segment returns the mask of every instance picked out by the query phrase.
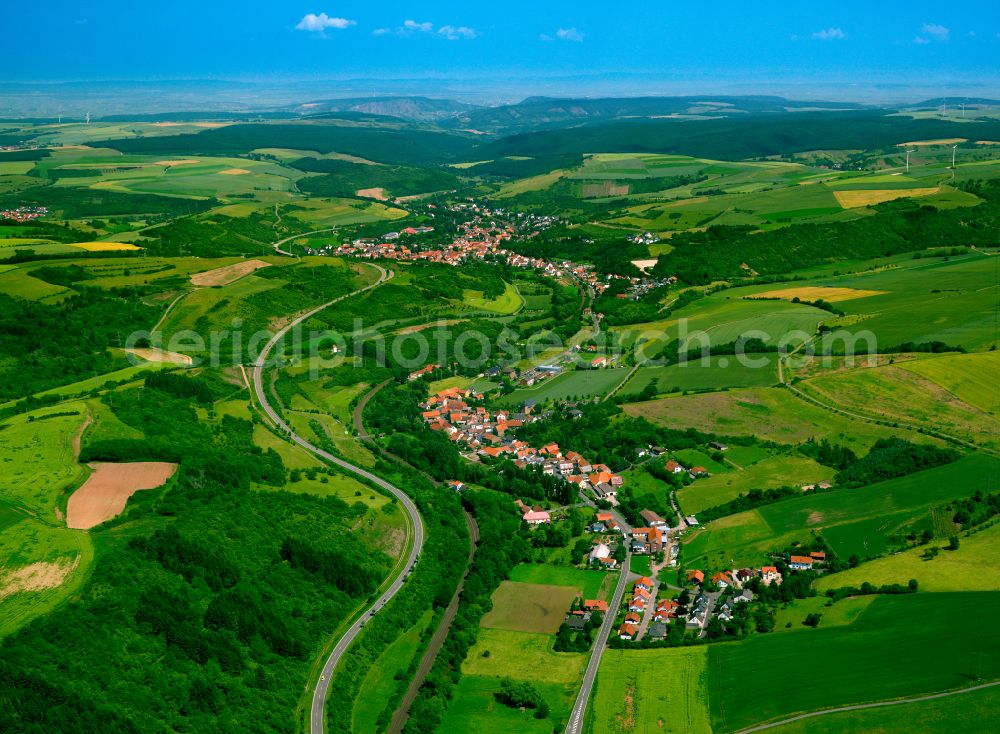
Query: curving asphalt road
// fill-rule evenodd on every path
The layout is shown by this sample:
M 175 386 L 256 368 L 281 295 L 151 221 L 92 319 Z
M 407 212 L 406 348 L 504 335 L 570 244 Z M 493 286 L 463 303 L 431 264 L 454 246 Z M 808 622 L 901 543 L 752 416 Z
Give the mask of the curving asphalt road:
M 565 730 L 566 734 L 581 734 L 586 710 L 593 686 L 608 639 L 615 625 L 617 613 L 620 607 L 624 593 L 630 579 L 630 553 L 621 565 L 620 578 L 612 599 L 609 603 L 608 609 L 593 645 L 593 650 L 581 685 L 581 689 L 571 711 L 567 726 Z
M 324 710 L 328 689 L 333 672 L 352 643 L 356 639 L 367 620 L 387 603 L 402 587 L 406 576 L 414 566 L 424 542 L 424 527 L 416 506 L 408 496 L 395 486 L 360 467 L 356 466 L 313 445 L 297 434 L 287 425 L 270 404 L 263 386 L 263 376 L 268 356 L 288 331 L 317 313 L 340 301 L 376 287 L 392 277 L 392 273 L 374 264 L 380 272 L 379 281 L 368 286 L 330 301 L 295 319 L 275 334 L 265 346 L 253 367 L 252 378 L 253 390 L 262 409 L 287 438 L 315 455 L 365 479 L 389 492 L 397 498 L 410 519 L 414 532 L 409 556 L 396 578 L 371 606 L 364 610 L 338 641 L 325 662 L 313 693 L 310 716 L 310 734 L 324 734 Z

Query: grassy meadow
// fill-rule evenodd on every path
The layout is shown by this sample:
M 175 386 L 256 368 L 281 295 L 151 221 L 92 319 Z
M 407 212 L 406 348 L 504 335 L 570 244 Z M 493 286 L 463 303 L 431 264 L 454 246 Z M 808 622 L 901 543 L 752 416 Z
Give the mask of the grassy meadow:
M 1000 605 L 995 591 L 879 597 L 849 625 L 796 631 L 792 633 L 755 636 L 739 642 L 709 647 L 708 686 L 713 730 L 728 733 L 761 722 L 817 709 L 941 691 L 970 685 L 976 667 L 971 654 L 995 648 L 1000 642 Z M 986 679 L 1000 676 L 1000 661 L 984 656 L 981 670 Z M 977 610 L 976 634 L 954 620 Z

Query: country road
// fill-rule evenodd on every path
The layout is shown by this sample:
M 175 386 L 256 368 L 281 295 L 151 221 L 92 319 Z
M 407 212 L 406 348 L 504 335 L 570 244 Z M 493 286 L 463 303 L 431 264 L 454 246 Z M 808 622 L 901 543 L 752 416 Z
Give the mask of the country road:
M 331 232 L 337 229 L 336 226 L 322 229 L 305 232 L 289 236 L 276 242 L 272 243 L 272 247 L 277 253 L 294 257 L 299 257 L 294 253 L 279 249 L 282 245 L 295 239 L 316 234 Z
M 915 703 L 930 700 L 964 694 L 1000 685 L 1000 681 L 993 681 L 967 688 L 895 700 L 845 706 L 802 714 L 782 720 L 764 724 L 741 730 L 736 734 L 748 734 L 778 727 L 801 720 L 843 712 L 885 707 L 903 704 Z
M 333 672 L 354 640 L 358 637 L 367 619 L 386 604 L 402 587 L 406 576 L 415 564 L 424 543 L 424 526 L 414 503 L 404 492 L 388 482 L 355 465 L 314 446 L 296 433 L 287 425 L 270 404 L 263 383 L 263 376 L 268 357 L 274 348 L 288 331 L 317 313 L 345 299 L 376 287 L 392 277 L 392 273 L 377 265 L 372 265 L 380 271 L 379 280 L 368 286 L 330 301 L 296 318 L 276 333 L 264 347 L 253 367 L 253 389 L 261 408 L 287 438 L 317 456 L 365 479 L 396 496 L 409 518 L 414 532 L 408 558 L 399 568 L 398 575 L 372 605 L 364 610 L 339 639 L 325 662 L 313 693 L 310 715 L 310 734 L 323 734 L 325 722 L 324 717 L 325 703 L 329 685 Z
M 620 574 L 620 578 L 612 599 L 609 603 L 607 612 L 593 644 L 593 650 L 585 672 L 580 691 L 572 709 L 565 732 L 569 734 L 582 734 L 584 718 L 589 700 L 607 641 L 615 624 L 617 613 L 631 576 L 629 569 L 631 554 L 628 554 L 622 564 Z

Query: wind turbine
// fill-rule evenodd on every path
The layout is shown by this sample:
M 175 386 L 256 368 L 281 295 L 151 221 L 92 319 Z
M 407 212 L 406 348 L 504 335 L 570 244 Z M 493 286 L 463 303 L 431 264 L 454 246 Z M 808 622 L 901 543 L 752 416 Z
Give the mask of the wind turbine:
M 916 149 L 908 149 L 905 151 L 906 155 L 906 172 L 908 175 L 909 171 L 909 159 L 910 153 L 915 152 L 916 152 Z
M 89 112 L 87 112 L 85 116 L 86 125 L 87 124 L 89 125 L 91 120 L 91 116 Z
M 956 153 L 958 145 L 957 144 L 952 146 L 952 152 L 953 150 L 952 159 L 952 166 L 951 166 L 953 173 L 954 178 L 954 173 L 956 166 Z

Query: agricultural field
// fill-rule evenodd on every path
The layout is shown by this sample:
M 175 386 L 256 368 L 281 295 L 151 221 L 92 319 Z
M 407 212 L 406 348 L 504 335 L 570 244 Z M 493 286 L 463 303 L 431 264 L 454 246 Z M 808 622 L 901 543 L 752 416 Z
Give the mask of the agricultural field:
M 132 462 L 123 464 L 93 463 L 89 465 L 93 473 L 87 479 L 68 499 L 66 513 L 66 525 L 70 528 L 87 530 L 121 514 L 129 498 L 137 491 L 158 488 L 165 484 L 178 468 L 176 464 L 161 462 Z
M 829 480 L 835 472 L 805 457 L 794 455 L 769 457 L 741 470 L 723 472 L 694 482 L 677 493 L 678 501 L 686 514 L 696 514 L 706 508 L 725 503 L 753 489 L 768 489 L 786 486 L 799 486 Z M 726 452 L 727 459 L 732 457 Z
M 582 399 L 605 395 L 617 386 L 628 373 L 628 369 L 620 368 L 581 370 L 568 371 L 545 380 L 535 386 L 517 389 L 501 400 L 506 405 L 515 406 L 526 400 L 534 400 L 541 402 L 551 400 Z
M 676 734 L 711 734 L 707 689 L 709 654 L 707 646 L 669 649 L 632 651 L 610 650 L 603 655 L 593 700 L 593 734 L 619 734 L 623 732 L 638 734 L 656 734 L 661 731 Z
M 811 378 L 796 385 L 808 395 L 849 412 L 913 426 L 931 425 L 939 432 L 992 448 L 1000 447 L 1000 421 L 977 407 L 965 403 L 944 388 L 925 378 L 917 370 L 886 366 Z M 928 359 L 913 364 L 932 364 L 936 360 Z M 982 396 L 989 395 L 991 391 L 987 390 Z
M 509 579 L 515 582 L 572 587 L 576 589 L 578 595 L 586 599 L 602 599 L 601 590 L 605 578 L 607 574 L 601 571 L 581 570 L 574 568 L 544 564 L 520 564 L 511 571 Z
M 474 309 L 492 312 L 507 315 L 513 314 L 525 307 L 525 302 L 516 287 L 509 283 L 505 283 L 505 290 L 503 294 L 494 299 L 486 299 L 481 291 L 466 290 L 464 300 L 466 304 Z
M 794 347 L 814 334 L 818 325 L 829 314 L 811 306 L 780 301 L 746 300 L 732 296 L 727 290 L 696 301 L 676 311 L 665 320 L 612 328 L 611 337 L 615 343 L 627 348 L 635 348 L 638 361 L 655 360 L 667 344 L 676 339 L 682 351 L 699 350 L 711 345 L 727 344 L 745 336 L 761 338 L 769 345 Z M 747 355 L 752 358 L 767 357 L 767 355 Z
M 629 415 L 645 417 L 655 423 L 674 428 L 692 428 L 709 431 L 722 435 L 749 435 L 785 444 L 798 444 L 813 438 L 824 438 L 849 447 L 857 453 L 864 453 L 876 439 L 896 436 L 917 442 L 937 443 L 941 442 L 908 429 L 878 425 L 830 411 L 796 397 L 788 390 L 777 388 L 753 388 L 692 395 L 679 395 L 646 402 L 626 404 L 622 407 Z
M 76 460 L 84 430 L 91 419 L 87 404 L 81 400 L 12 417 L 0 424 L 0 524 L 3 528 L 0 538 L 0 636 L 11 633 L 32 619 L 50 611 L 82 584 L 94 556 L 94 549 L 86 533 L 68 529 L 64 521 L 67 493 L 85 477 L 87 471 Z
M 709 647 L 708 686 L 713 730 L 728 733 L 760 722 L 818 709 L 934 692 L 969 686 L 973 653 L 1000 645 L 1000 606 L 997 592 L 966 592 L 877 597 L 851 625 L 802 630 L 792 633 L 755 636 L 740 642 Z M 953 621 L 972 609 L 979 610 L 975 635 Z M 1000 662 L 984 656 L 981 671 L 986 679 L 1000 676 Z
M 733 558 L 738 566 L 765 563 L 769 551 L 783 547 L 795 541 L 807 541 L 813 532 L 821 534 L 837 554 L 845 558 L 855 553 L 864 559 L 887 551 L 890 536 L 907 528 L 929 528 L 939 523 L 948 531 L 949 519 L 934 517 L 932 509 L 953 499 L 971 496 L 976 490 L 995 491 L 1000 466 L 995 459 L 981 455 L 970 455 L 950 464 L 896 479 L 856 489 L 835 489 L 829 492 L 794 498 L 715 520 L 688 534 L 684 540 L 684 557 L 687 564 L 730 569 Z
M 577 588 L 569 586 L 503 581 L 493 596 L 493 609 L 482 618 L 482 627 L 504 630 L 556 634 L 571 604 L 578 594 Z
M 1000 417 L 1000 393 L 993 377 L 1000 372 L 1000 352 L 988 352 L 979 354 L 940 356 L 930 360 L 921 360 L 903 364 L 901 368 L 919 375 L 931 381 L 950 393 L 960 401 L 983 411 L 994 418 Z
M 859 585 L 865 581 L 878 585 L 896 583 L 906 583 L 912 578 L 919 582 L 921 592 L 986 591 L 1000 591 L 1000 572 L 995 563 L 997 546 L 1000 541 L 1000 525 L 995 524 L 969 534 L 962 534 L 959 549 L 954 551 L 944 549 L 947 544 L 940 541 L 932 541 L 929 546 L 915 548 L 871 561 L 861 566 L 818 579 L 815 587 L 821 591 L 840 586 Z M 931 559 L 924 557 L 929 548 L 936 548 L 940 551 Z
M 620 391 L 622 395 L 637 394 L 647 389 L 649 385 L 653 385 L 658 395 L 674 392 L 696 391 L 735 388 L 764 387 L 775 385 L 778 381 L 777 366 L 777 356 L 772 354 L 747 356 L 748 362 L 742 364 L 734 357 L 711 357 L 675 365 L 656 367 L 641 367 Z
M 925 734 L 950 734 L 957 730 L 973 731 L 993 717 L 998 703 L 996 688 L 981 690 L 933 700 L 819 716 L 781 726 L 778 730 L 783 734 L 908 734 L 913 731 L 914 722 L 919 722 L 920 730 Z

